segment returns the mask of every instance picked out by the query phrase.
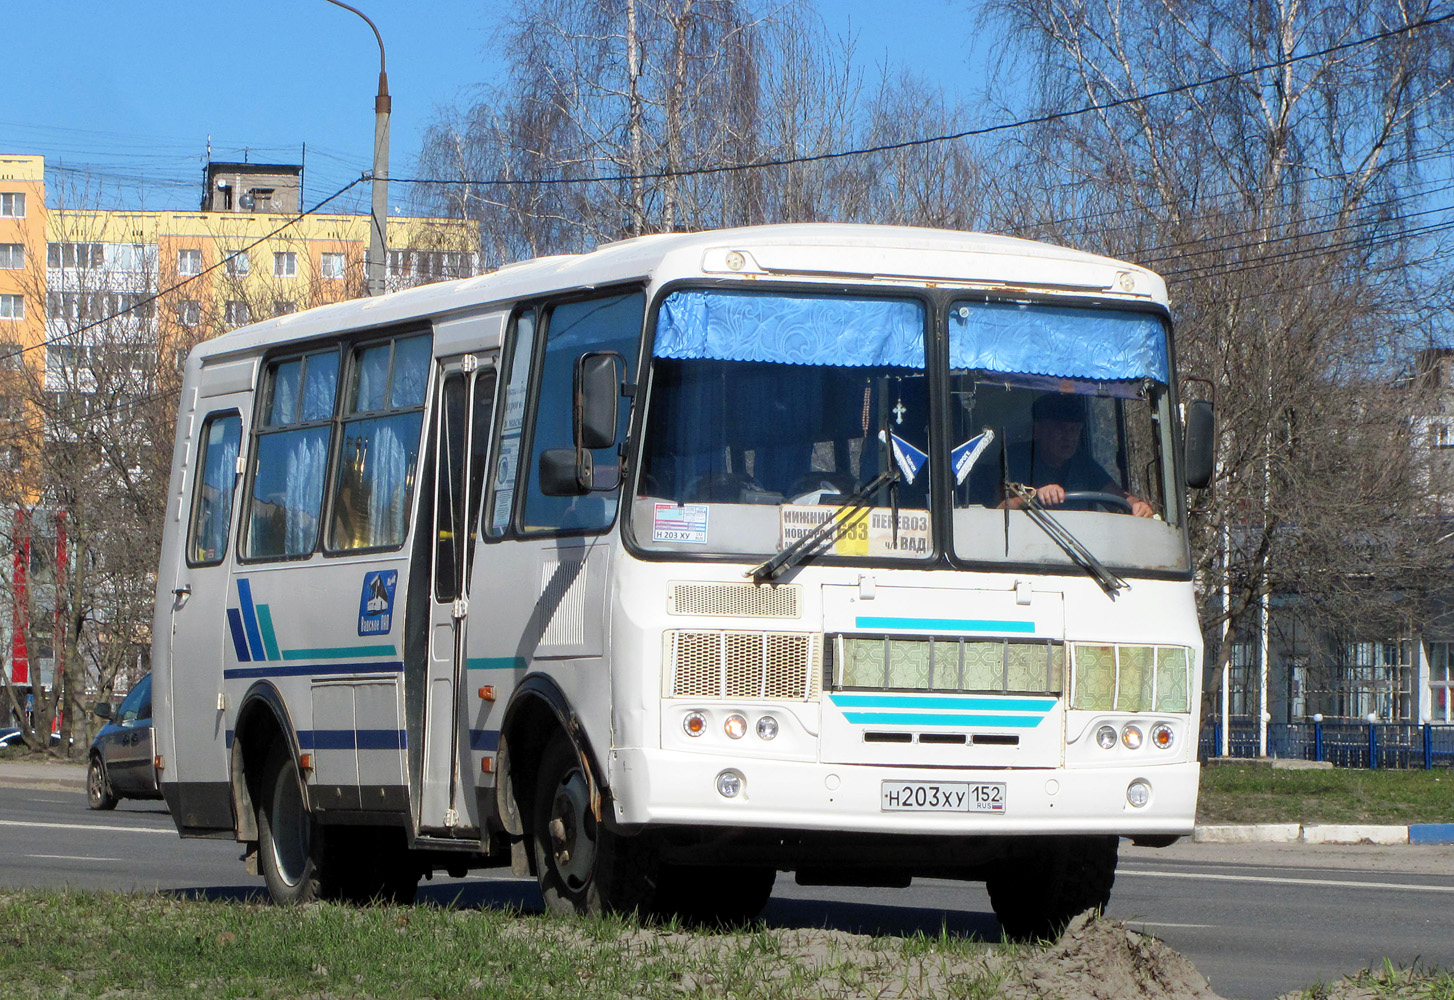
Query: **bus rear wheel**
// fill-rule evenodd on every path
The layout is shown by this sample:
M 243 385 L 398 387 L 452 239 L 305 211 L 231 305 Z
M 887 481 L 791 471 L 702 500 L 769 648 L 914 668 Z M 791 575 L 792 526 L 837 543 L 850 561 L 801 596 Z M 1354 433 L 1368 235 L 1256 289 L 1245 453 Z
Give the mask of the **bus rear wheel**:
M 1009 862 L 986 878 L 986 887 L 996 916 L 1006 937 L 1018 941 L 1050 940 L 1058 937 L 1072 918 L 1087 909 L 1102 910 L 1108 903 L 1115 875 L 1119 838 L 1112 836 L 1046 838 L 1033 849 Z
M 284 748 L 275 746 L 269 755 L 263 771 L 257 820 L 259 835 L 259 865 L 272 900 L 280 905 L 294 905 L 322 898 L 319 866 L 316 861 L 316 841 L 313 820 L 304 800 L 299 772 L 291 754 Z
M 590 783 L 582 760 L 569 740 L 559 736 L 547 746 L 541 758 L 534 802 L 532 838 L 540 889 L 546 908 L 553 913 L 596 916 L 607 912 L 648 914 L 654 897 L 657 866 L 653 850 L 639 838 L 623 837 L 611 831 L 591 812 Z

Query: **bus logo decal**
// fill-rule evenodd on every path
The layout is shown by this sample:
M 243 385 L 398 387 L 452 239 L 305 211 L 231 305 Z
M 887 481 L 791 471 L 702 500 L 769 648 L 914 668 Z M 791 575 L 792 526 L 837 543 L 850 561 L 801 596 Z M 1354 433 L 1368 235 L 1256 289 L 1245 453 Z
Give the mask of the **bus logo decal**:
M 358 636 L 387 635 L 391 631 L 392 619 L 392 609 L 396 588 L 398 574 L 396 570 L 368 572 L 363 579 L 359 611 Z
M 239 607 L 227 609 L 229 628 L 238 662 L 275 661 L 281 658 L 268 605 L 255 605 L 251 592 L 250 581 L 239 577 L 237 584 Z

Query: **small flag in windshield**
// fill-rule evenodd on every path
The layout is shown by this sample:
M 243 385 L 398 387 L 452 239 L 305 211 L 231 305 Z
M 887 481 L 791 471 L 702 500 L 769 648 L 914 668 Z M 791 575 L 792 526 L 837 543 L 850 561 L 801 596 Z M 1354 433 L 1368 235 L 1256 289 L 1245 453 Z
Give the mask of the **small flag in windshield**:
M 957 484 L 962 484 L 970 473 L 974 464 L 993 441 L 995 436 L 992 429 L 987 429 L 953 449 L 951 453 L 951 464 L 955 474 Z
M 906 481 L 912 485 L 916 476 L 927 461 L 927 454 L 912 445 L 896 434 L 890 433 L 888 436 L 895 459 Z M 880 440 L 884 440 L 884 432 L 880 431 Z

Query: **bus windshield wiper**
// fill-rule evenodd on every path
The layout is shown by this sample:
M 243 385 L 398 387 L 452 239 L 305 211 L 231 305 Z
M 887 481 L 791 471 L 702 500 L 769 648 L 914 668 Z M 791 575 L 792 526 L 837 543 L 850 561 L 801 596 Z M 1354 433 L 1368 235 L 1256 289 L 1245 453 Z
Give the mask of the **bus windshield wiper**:
M 867 508 L 871 497 L 884 485 L 897 483 L 900 474 L 896 467 L 892 467 L 863 485 L 847 497 L 835 512 L 818 526 L 766 561 L 750 570 L 746 575 L 758 582 L 776 580 L 786 571 L 799 563 L 816 549 L 818 545 L 826 540 L 835 540 L 848 528 L 855 526 L 868 516 Z
M 1039 502 L 1035 489 L 1025 484 L 1006 482 L 1006 488 L 1010 493 L 1020 498 L 1025 504 L 1024 509 L 1031 519 L 1077 563 L 1093 577 L 1109 597 L 1114 600 L 1122 589 L 1129 589 L 1129 584 L 1104 566 L 1089 549 L 1068 529 L 1052 516 L 1048 510 Z

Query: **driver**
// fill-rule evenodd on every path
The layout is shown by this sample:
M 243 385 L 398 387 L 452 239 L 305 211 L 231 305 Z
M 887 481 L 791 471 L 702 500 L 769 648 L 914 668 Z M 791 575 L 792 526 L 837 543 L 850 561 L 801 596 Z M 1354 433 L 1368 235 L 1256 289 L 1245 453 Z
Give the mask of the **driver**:
M 1048 393 L 1037 398 L 1032 406 L 1032 439 L 1009 453 L 1008 479 L 1034 486 L 1039 504 L 1049 507 L 1063 505 L 1068 492 L 1102 492 L 1124 497 L 1136 517 L 1152 517 L 1155 512 L 1149 503 L 1124 491 L 1087 450 L 1084 437 L 1085 407 L 1082 397 L 1061 393 Z M 1023 509 L 1025 502 L 1020 496 L 1008 496 L 999 503 L 1000 508 Z

